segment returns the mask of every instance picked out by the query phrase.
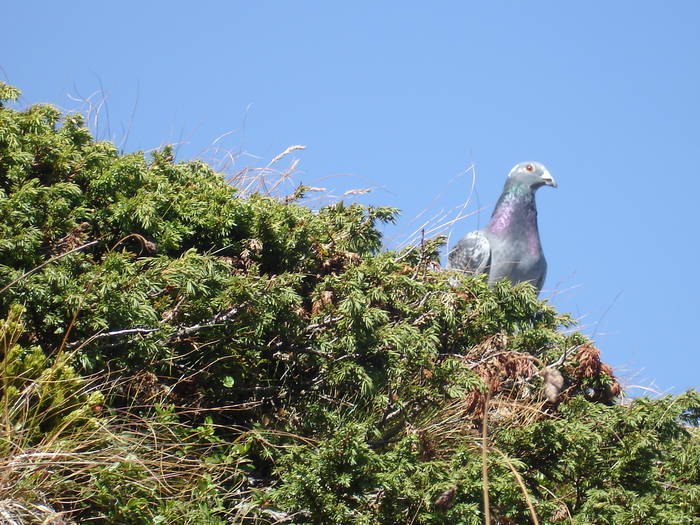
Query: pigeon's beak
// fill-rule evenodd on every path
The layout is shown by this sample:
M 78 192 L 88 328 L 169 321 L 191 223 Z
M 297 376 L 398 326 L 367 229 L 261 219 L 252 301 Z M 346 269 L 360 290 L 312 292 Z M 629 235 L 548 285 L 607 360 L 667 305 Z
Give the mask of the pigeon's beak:
M 541 177 L 545 185 L 547 185 L 556 188 L 558 187 L 557 183 L 551 175 L 547 170 L 545 170 Z

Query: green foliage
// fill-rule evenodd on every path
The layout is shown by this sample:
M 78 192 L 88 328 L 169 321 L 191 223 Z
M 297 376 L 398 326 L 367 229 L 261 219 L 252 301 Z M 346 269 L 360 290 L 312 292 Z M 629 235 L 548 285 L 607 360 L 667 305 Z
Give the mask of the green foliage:
M 93 141 L 78 115 L 63 116 L 53 107 L 38 105 L 19 112 L 0 106 L 0 317 L 6 317 L 2 329 L 3 458 L 8 463 L 32 447 L 74 459 L 100 457 L 72 470 L 67 459 L 48 478 L 21 474 L 20 492 L 0 483 L 0 498 L 31 502 L 30 492 L 59 502 L 78 519 L 125 523 L 356 523 L 475 524 L 483 522 L 481 426 L 486 412 L 489 441 L 486 452 L 491 513 L 502 523 L 527 523 L 533 511 L 542 523 L 691 523 L 699 513 L 698 395 L 692 392 L 673 398 L 616 403 L 620 385 L 582 334 L 561 332 L 573 321 L 537 299 L 531 285 L 500 283 L 489 289 L 482 278 L 461 277 L 436 269 L 442 238 L 430 239 L 401 253 L 382 252 L 378 223 L 393 221 L 397 210 L 339 203 L 316 210 L 261 194 L 245 198 L 202 161 L 174 162 L 170 147 L 146 157 L 141 153 L 120 155 L 112 144 Z M 563 375 L 564 387 L 554 403 L 545 401 L 540 370 L 551 365 Z M 19 92 L 0 83 L 0 99 L 14 100 Z
M 1 508 L 4 519 L 19 523 L 49 523 L 63 514 L 54 508 L 80 502 L 81 506 L 70 510 L 75 518 L 108 523 L 225 523 L 222 491 L 218 484 L 222 478 L 236 477 L 239 470 L 230 468 L 231 454 L 219 452 L 211 442 L 211 429 L 183 427 L 175 416 L 153 418 L 145 424 L 143 418 L 124 417 L 104 413 L 104 393 L 94 388 L 98 378 L 82 378 L 67 362 L 70 356 L 63 354 L 48 360 L 39 347 L 24 348 L 17 343 L 24 333 L 21 308 L 13 305 L 6 320 L 0 320 L 0 351 L 2 358 L 0 392 L 0 464 L 3 474 L 0 480 Z M 110 389 L 114 386 L 102 381 L 99 386 Z M 183 453 L 173 455 L 173 448 Z
M 94 407 L 100 407 L 105 400 L 99 391 L 89 389 L 86 381 L 68 364 L 69 358 L 65 355 L 58 355 L 49 361 L 40 347 L 23 348 L 18 343 L 25 329 L 21 319 L 22 309 L 15 305 L 10 310 L 6 320 L 0 320 L 0 350 L 2 373 L 2 382 L 0 386 L 0 403 L 2 407 L 4 438 L 0 443 L 0 450 L 9 453 L 36 445 L 59 434 L 64 437 L 96 428 L 97 422 L 94 416 Z
M 0 107 L 2 107 L 2 103 L 6 101 L 14 101 L 18 99 L 21 94 L 20 90 L 12 86 L 7 85 L 3 82 L 0 82 Z
M 638 399 L 628 406 L 605 406 L 576 398 L 562 408 L 560 418 L 502 432 L 498 438 L 502 448 L 533 467 L 532 483 L 563 496 L 568 495 L 571 502 L 569 511 L 576 516 L 574 523 L 614 524 L 623 523 L 657 523 L 662 524 L 691 523 L 700 514 L 699 467 L 697 460 L 700 395 L 691 391 L 676 397 L 670 396 L 660 400 Z

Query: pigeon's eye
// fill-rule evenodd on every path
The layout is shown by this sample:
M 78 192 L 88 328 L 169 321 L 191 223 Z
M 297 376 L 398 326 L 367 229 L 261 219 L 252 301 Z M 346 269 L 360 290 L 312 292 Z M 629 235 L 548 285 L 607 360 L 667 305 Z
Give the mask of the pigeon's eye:
M 527 164 L 525 167 L 525 169 L 529 172 L 533 172 L 534 170 L 534 166 L 531 164 Z

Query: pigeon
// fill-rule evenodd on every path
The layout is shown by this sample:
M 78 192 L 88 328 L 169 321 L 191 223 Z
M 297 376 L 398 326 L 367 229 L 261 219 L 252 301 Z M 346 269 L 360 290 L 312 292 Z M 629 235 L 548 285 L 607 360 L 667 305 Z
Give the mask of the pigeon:
M 547 264 L 542 250 L 537 223 L 537 212 L 535 202 L 535 191 L 542 186 L 557 187 L 557 183 L 546 168 L 540 163 L 532 161 L 517 164 L 509 173 L 502 193 L 498 201 L 488 224 L 481 230 L 472 232 L 463 237 L 448 254 L 448 267 L 470 274 L 487 274 L 489 286 L 507 277 L 514 284 L 525 281 L 531 282 L 539 293 L 546 277 Z

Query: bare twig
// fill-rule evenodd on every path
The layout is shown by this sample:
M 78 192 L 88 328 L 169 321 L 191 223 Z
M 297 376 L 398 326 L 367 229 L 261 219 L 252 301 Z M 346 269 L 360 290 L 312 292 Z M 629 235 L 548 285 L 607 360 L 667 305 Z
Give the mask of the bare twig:
M 104 332 L 98 333 L 90 337 L 89 339 L 82 343 L 76 341 L 76 342 L 69 343 L 65 346 L 69 349 L 74 348 L 82 344 L 87 344 L 98 339 L 113 337 L 118 337 L 123 335 L 140 334 L 146 334 L 154 332 L 159 329 L 143 328 L 128 328 L 130 329 L 125 329 L 108 332 Z
M 213 318 L 208 321 L 187 327 L 182 327 L 169 338 L 167 342 L 172 342 L 177 341 L 187 336 L 206 328 L 217 325 L 230 319 L 238 313 L 243 305 L 239 305 L 218 313 Z
M 576 345 L 566 349 L 562 355 L 554 362 L 548 365 L 547 364 L 547 368 L 554 368 L 562 365 L 570 354 L 583 346 L 584 345 Z
M 240 310 L 241 306 L 236 306 L 220 312 L 208 321 L 187 327 L 182 327 L 164 341 L 168 343 L 179 341 L 185 337 L 201 330 L 224 322 L 235 316 Z M 124 329 L 99 333 L 92 336 L 82 343 L 77 341 L 67 344 L 67 348 L 74 348 L 81 345 L 89 343 L 98 339 L 118 337 L 125 335 L 141 334 L 145 335 L 157 332 L 160 328 L 128 328 Z M 116 344 L 106 346 L 115 346 Z
M 310 324 L 307 326 L 305 330 L 311 332 L 320 328 L 339 321 L 343 319 L 343 316 L 337 316 L 335 317 L 329 317 L 319 322 Z

